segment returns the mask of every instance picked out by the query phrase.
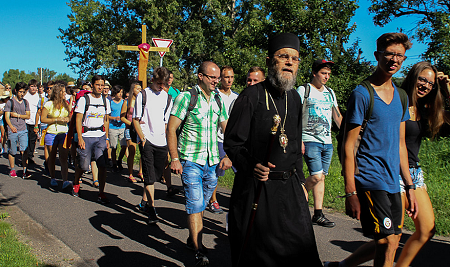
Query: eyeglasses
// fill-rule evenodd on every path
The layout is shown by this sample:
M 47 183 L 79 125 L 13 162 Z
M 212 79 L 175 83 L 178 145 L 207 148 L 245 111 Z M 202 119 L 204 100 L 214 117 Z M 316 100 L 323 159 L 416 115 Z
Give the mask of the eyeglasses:
M 428 88 L 433 89 L 435 84 L 434 83 L 434 82 L 429 81 L 424 77 L 419 76 L 418 78 L 418 82 L 420 85 L 430 87 Z
M 208 75 L 204 73 L 201 73 L 208 78 L 208 79 L 213 81 L 216 80 L 219 82 L 220 82 L 221 78 L 222 77 L 217 77 Z
M 384 56 L 387 60 L 391 60 L 395 58 L 393 57 L 397 57 L 398 61 L 401 62 L 405 61 L 407 58 L 407 56 L 400 54 L 399 54 L 392 52 L 381 51 L 377 51 L 377 53 L 380 53 L 384 55 Z
M 280 54 L 278 55 L 274 55 L 274 57 L 278 57 L 281 60 L 285 60 L 283 61 L 287 62 L 290 60 L 288 59 L 292 59 L 293 62 L 297 64 L 300 62 L 300 58 L 296 56 L 292 56 L 292 57 L 287 54 Z

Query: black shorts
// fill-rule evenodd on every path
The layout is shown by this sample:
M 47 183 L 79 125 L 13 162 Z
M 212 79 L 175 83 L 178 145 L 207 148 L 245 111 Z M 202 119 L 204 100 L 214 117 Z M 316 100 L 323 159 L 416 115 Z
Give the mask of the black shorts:
M 167 146 L 160 147 L 153 145 L 150 141 L 146 140 L 144 148 L 140 142 L 139 147 L 141 155 L 142 167 L 143 171 L 144 185 L 153 185 L 157 181 L 161 179 L 165 166 L 165 161 L 166 163 L 168 149 Z
M 392 194 L 381 190 L 365 191 L 359 190 L 357 195 L 359 199 L 361 207 L 361 213 L 360 218 L 364 236 L 369 237 L 373 237 L 376 239 L 383 238 L 389 235 L 395 234 L 397 235 L 402 233 L 402 201 L 400 192 Z

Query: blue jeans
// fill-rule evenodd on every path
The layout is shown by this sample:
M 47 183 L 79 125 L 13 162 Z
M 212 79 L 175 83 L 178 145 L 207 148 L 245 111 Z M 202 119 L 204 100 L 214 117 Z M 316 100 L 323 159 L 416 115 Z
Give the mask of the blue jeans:
M 310 175 L 315 175 L 323 172 L 325 176 L 328 174 L 328 170 L 331 163 L 332 156 L 333 152 L 333 144 L 325 144 L 314 142 L 305 142 L 305 152 L 304 156 L 306 164 L 307 164 Z
M 24 130 L 19 132 L 13 133 L 8 133 L 8 138 L 9 154 L 13 155 L 13 156 L 17 154 L 17 146 L 19 143 L 19 148 L 21 152 L 25 151 L 27 149 L 28 145 L 28 130 Z
M 186 209 L 187 214 L 193 214 L 198 213 L 204 211 L 211 197 L 214 190 L 217 185 L 217 177 L 215 172 L 217 164 L 210 166 L 206 163 L 205 165 L 201 165 L 193 162 L 184 160 L 180 160 L 181 165 L 182 163 L 183 171 L 181 177 L 183 185 L 185 191 Z

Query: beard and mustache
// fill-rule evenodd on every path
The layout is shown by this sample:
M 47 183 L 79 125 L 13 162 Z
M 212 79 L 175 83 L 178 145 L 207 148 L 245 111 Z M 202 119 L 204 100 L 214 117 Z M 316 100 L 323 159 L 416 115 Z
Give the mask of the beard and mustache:
M 293 75 L 289 78 L 283 77 L 283 72 L 281 71 L 277 71 L 274 62 L 271 62 L 271 64 L 268 68 L 268 76 L 267 78 L 270 84 L 281 92 L 285 92 L 290 90 L 294 88 L 296 81 L 296 76 L 297 72 L 293 73 Z

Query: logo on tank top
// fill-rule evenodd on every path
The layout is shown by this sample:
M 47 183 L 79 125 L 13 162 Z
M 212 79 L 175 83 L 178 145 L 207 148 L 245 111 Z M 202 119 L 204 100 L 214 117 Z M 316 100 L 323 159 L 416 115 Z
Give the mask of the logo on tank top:
M 392 223 L 390 218 L 386 217 L 383 222 L 384 226 L 386 229 L 390 229 L 392 225 Z

